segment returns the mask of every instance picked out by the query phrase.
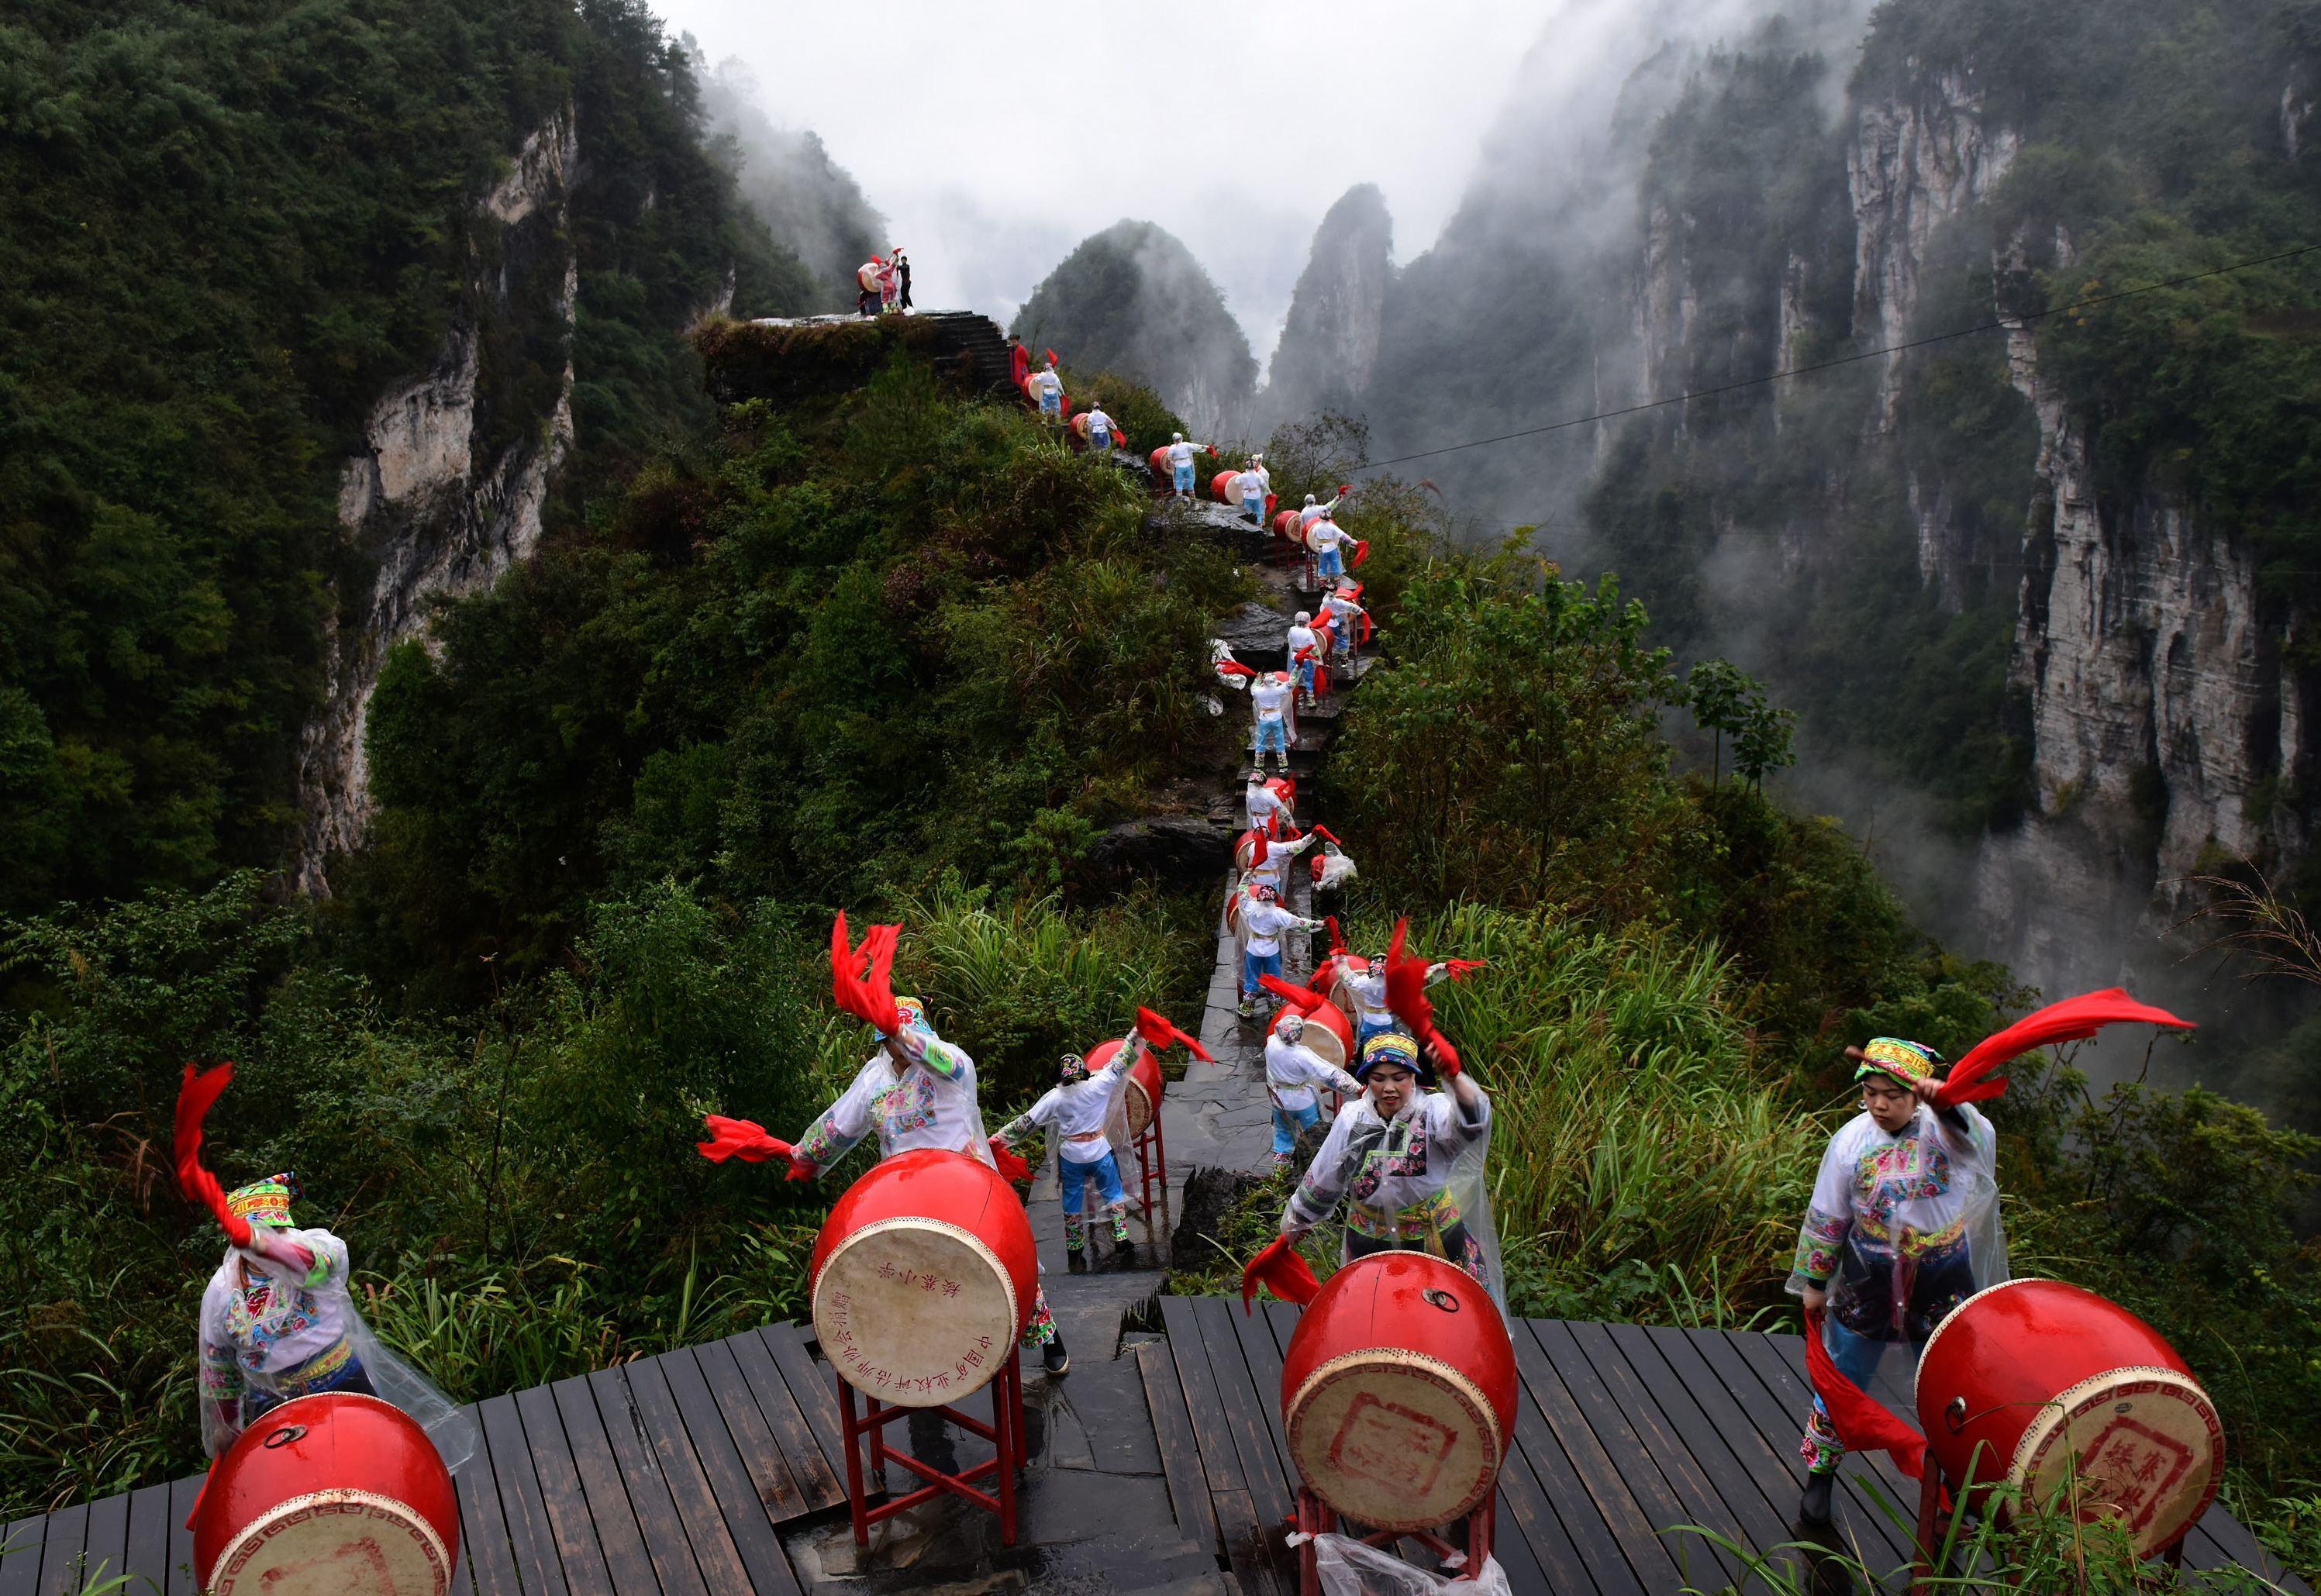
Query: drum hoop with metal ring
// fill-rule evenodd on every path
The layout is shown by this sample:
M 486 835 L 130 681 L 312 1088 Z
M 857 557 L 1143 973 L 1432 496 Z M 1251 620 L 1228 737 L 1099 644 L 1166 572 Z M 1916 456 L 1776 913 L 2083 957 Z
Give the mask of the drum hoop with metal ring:
M 2218 1420 L 2212 1400 L 2199 1383 L 2180 1371 L 2159 1365 L 2124 1365 L 2090 1374 L 2040 1405 L 2040 1412 L 2026 1428 L 2009 1461 L 2006 1483 L 2027 1486 L 2031 1469 L 2053 1442 L 2059 1429 L 2068 1437 L 2070 1421 L 2094 1404 L 2089 1401 L 2107 1386 L 2129 1382 L 2149 1382 L 2172 1388 L 2212 1420 Z
M 809 1283 L 809 1317 L 822 1280 L 839 1259 L 863 1240 L 897 1229 L 930 1229 L 941 1231 L 967 1243 L 989 1268 L 1004 1292 L 1013 1336 L 1020 1332 L 1023 1314 L 1013 1277 L 994 1249 L 978 1235 L 963 1226 L 927 1216 L 898 1215 L 873 1222 L 851 1233 L 829 1253 Z
M 338 1488 L 300 1494 L 275 1505 L 241 1528 L 222 1549 L 205 1583 L 205 1590 L 219 1590 L 238 1552 L 246 1555 L 259 1543 L 269 1538 L 269 1529 L 285 1518 L 319 1505 L 360 1507 L 383 1517 L 392 1509 L 395 1521 L 416 1532 L 421 1547 L 436 1574 L 434 1589 L 439 1593 L 449 1590 L 452 1572 L 451 1559 L 441 1540 L 422 1513 L 406 1501 L 375 1492 L 353 1488 Z
M 1285 1405 L 1293 1464 L 1297 1454 L 1293 1437 L 1309 1399 L 1317 1393 L 1321 1386 L 1359 1365 L 1374 1367 L 1382 1363 L 1397 1365 L 1435 1378 L 1466 1401 L 1480 1418 L 1490 1441 L 1493 1466 L 1484 1488 L 1447 1513 L 1442 1522 L 1451 1521 L 1473 1510 L 1491 1493 L 1506 1458 L 1506 1444 L 1496 1410 L 1471 1378 L 1444 1360 L 1409 1347 L 1377 1347 L 1345 1351 L 1315 1366 Z
M 2024 1276 L 1996 1283 L 1974 1292 L 1963 1300 L 1935 1325 L 1919 1349 L 1913 1372 L 1912 1400 L 1913 1408 L 1922 1412 L 1919 1385 L 1926 1363 L 1941 1336 L 1974 1303 L 1990 1295 L 2016 1286 L 2034 1283 L 2051 1283 L 2046 1277 Z

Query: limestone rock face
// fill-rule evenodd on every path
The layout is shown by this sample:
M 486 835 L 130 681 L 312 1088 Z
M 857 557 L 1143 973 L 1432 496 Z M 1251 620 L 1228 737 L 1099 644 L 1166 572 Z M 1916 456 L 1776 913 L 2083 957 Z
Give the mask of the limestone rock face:
M 363 573 L 341 588 L 325 705 L 302 732 L 299 761 L 300 840 L 292 875 L 302 891 L 327 893 L 329 857 L 360 843 L 371 812 L 364 742 L 368 706 L 387 650 L 426 628 L 430 601 L 486 587 L 537 545 L 551 476 L 572 445 L 570 337 L 578 293 L 578 262 L 568 234 L 566 204 L 578 160 L 577 129 L 569 112 L 550 119 L 526 139 L 506 176 L 478 206 L 484 234 L 470 268 L 469 304 L 448 331 L 431 367 L 382 394 L 366 420 L 363 449 L 342 464 L 338 514 Z M 485 402 L 485 318 L 514 331 L 563 376 L 550 405 L 539 415 L 495 415 Z
M 1266 409 L 1279 419 L 1297 419 L 1326 411 L 1353 412 L 1368 386 L 1379 350 L 1387 297 L 1393 276 L 1391 258 L 1392 222 L 1380 191 L 1374 184 L 1352 187 L 1332 206 L 1315 233 L 1307 265 L 1296 287 L 1282 336 L 1270 362 Z

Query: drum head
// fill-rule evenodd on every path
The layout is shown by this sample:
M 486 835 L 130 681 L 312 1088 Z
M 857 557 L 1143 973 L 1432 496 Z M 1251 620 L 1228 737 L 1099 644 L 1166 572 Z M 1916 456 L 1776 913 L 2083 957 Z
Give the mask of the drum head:
M 292 1498 L 257 1519 L 229 1541 L 213 1568 L 206 1588 L 212 1596 L 446 1596 L 451 1582 L 451 1557 L 432 1528 L 411 1506 L 392 1498 L 359 1490 L 333 1489 Z
M 1347 1068 L 1344 1047 L 1337 1035 L 1319 1023 L 1308 1023 L 1300 1038 L 1303 1044 L 1325 1061 L 1341 1069 Z
M 1486 1397 L 1464 1374 L 1440 1360 L 1404 1348 L 1374 1348 L 1346 1353 L 1317 1367 L 1288 1402 L 1286 1417 L 1291 1455 L 1301 1478 L 1336 1511 L 1372 1528 L 1404 1532 L 1443 1526 L 1480 1504 L 1493 1488 L 1505 1445 Z
M 1152 1118 L 1152 1105 L 1142 1084 L 1132 1078 L 1126 1084 L 1123 1094 L 1126 1119 L 1132 1137 L 1142 1137 L 1151 1124 Z
M 929 1407 L 957 1401 L 983 1387 L 1010 1356 L 1022 1320 L 1013 1283 L 997 1255 L 970 1230 L 941 1220 L 914 1216 L 881 1220 L 851 1234 L 831 1253 L 814 1285 L 813 1319 L 823 1349 L 842 1378 L 867 1395 L 900 1407 Z
M 2204 1390 L 2174 1369 L 2143 1367 L 2107 1371 L 2065 1391 L 2041 1412 L 2018 1444 L 2008 1475 L 2024 1486 L 2026 1501 L 2043 1504 L 2071 1492 L 2083 1517 L 2109 1517 L 2126 1526 L 2138 1555 L 2150 1555 L 2179 1540 L 2207 1509 L 2219 1488 L 2224 1448 L 2220 1420 Z

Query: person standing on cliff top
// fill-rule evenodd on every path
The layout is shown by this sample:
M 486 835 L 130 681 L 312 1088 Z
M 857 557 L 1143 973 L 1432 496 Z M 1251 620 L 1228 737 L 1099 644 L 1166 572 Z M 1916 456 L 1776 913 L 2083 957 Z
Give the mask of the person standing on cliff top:
M 1307 542 L 1315 558 L 1316 578 L 1324 585 L 1332 584 L 1345 575 L 1343 547 L 1348 537 L 1326 512 L 1324 515 L 1310 524 L 1306 533 Z
M 1263 525 L 1266 495 L 1270 491 L 1270 474 L 1263 469 L 1261 455 L 1253 454 L 1249 458 L 1246 468 L 1234 480 L 1234 488 L 1241 500 L 1245 514 L 1253 522 Z
M 911 281 L 911 267 L 905 253 L 898 245 L 893 250 L 893 261 L 897 278 L 896 306 L 901 313 L 912 314 Z
M 1172 432 L 1172 440 L 1167 449 L 1167 458 L 1171 467 L 1174 496 L 1189 500 L 1194 496 L 1195 487 L 1194 462 L 1196 451 L 1206 448 L 1214 456 L 1215 446 L 1188 442 L 1181 432 Z
M 1061 406 L 1063 388 L 1053 360 L 1050 358 L 1042 369 L 1029 379 L 1027 390 L 1037 401 L 1043 425 L 1058 425 L 1062 422 Z
M 1020 392 L 1028 392 L 1026 385 L 1030 377 L 1030 352 L 1023 344 L 1020 335 L 1012 333 L 1008 336 L 1006 348 L 1010 364 L 1010 382 Z
M 1112 448 L 1114 425 L 1112 419 L 1099 406 L 1092 404 L 1086 413 L 1088 423 L 1088 442 L 1092 451 L 1107 451 Z

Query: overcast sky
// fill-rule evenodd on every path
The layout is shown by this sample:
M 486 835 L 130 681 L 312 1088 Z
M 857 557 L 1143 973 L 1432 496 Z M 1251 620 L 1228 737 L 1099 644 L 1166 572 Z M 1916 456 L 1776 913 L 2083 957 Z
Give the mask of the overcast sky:
M 768 4 L 763 0 L 655 0 L 672 34 L 691 32 L 713 65 L 736 56 L 750 67 L 775 120 L 818 131 L 836 161 L 851 171 L 913 259 L 915 300 L 923 307 L 978 309 L 1004 320 L 1079 240 L 1125 216 L 1155 222 L 1185 240 L 1217 280 L 1261 363 L 1270 356 L 1316 222 L 1345 188 L 1367 179 L 1381 186 L 1394 217 L 1398 259 L 1424 251 L 1452 209 L 1522 53 L 1536 40 L 1558 0 L 1185 0 L 1163 8 L 1033 5 L 1025 0 L 892 0 L 876 5 Z

